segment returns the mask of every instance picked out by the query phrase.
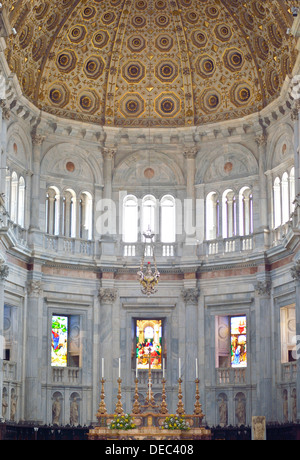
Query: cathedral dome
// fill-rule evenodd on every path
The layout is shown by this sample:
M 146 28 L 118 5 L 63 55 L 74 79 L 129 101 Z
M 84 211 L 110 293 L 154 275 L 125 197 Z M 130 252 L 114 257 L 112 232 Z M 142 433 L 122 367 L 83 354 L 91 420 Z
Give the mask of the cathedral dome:
M 289 11 L 289 1 L 269 0 L 213 0 L 46 0 L 2 0 L 11 24 L 17 33 L 7 38 L 6 58 L 11 71 L 17 75 L 22 90 L 27 99 L 41 110 L 60 117 L 114 127 L 141 127 L 146 126 L 167 127 L 191 126 L 242 117 L 260 110 L 279 96 L 283 81 L 291 72 L 296 59 L 295 38 L 287 34 L 293 18 Z

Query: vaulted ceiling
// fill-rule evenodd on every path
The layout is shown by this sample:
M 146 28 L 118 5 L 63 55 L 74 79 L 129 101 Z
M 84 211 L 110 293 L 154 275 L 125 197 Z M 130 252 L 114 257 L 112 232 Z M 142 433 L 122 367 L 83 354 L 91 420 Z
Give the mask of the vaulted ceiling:
M 296 58 L 295 39 L 286 33 L 293 19 L 288 9 L 291 2 L 284 0 L 99 0 L 2 0 L 11 24 L 18 33 L 7 38 L 6 56 L 10 68 L 17 76 L 25 96 L 40 109 L 61 117 L 109 126 L 141 127 L 145 126 L 172 127 L 189 126 L 242 117 L 260 110 L 278 97 L 286 75 L 291 73 Z

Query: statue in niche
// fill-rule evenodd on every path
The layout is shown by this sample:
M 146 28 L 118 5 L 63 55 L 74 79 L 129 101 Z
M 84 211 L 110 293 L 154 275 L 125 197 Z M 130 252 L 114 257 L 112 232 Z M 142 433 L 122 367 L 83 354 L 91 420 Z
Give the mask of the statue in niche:
M 227 426 L 228 422 L 228 411 L 227 402 L 225 401 L 225 397 L 222 397 L 222 398 L 219 405 L 219 415 L 220 425 L 223 426 Z
M 58 425 L 60 420 L 61 406 L 60 400 L 57 396 L 53 403 L 52 408 L 52 423 Z
M 253 416 L 252 419 L 252 423 L 253 435 L 252 439 L 255 440 L 265 440 L 266 436 L 265 435 L 266 426 L 265 417 L 263 416 Z
M 10 420 L 13 421 L 15 420 L 15 417 L 17 405 L 17 399 L 18 399 L 16 394 L 12 394 L 11 397 L 11 403 L 10 416 Z
M 295 422 L 297 418 L 297 395 L 295 387 L 292 392 L 291 399 L 292 397 L 292 413 L 293 421 Z
M 79 409 L 77 401 L 77 400 L 76 396 L 72 401 L 70 407 L 70 424 L 73 425 L 78 425 L 79 417 Z
M 288 399 L 287 392 L 285 389 L 283 392 L 283 414 L 284 422 L 288 422 Z
M 6 396 L 7 395 L 3 394 L 2 401 L 2 416 L 5 418 L 7 410 L 8 404 L 6 400 Z
M 236 412 L 235 412 L 238 425 L 245 425 L 246 423 L 246 418 L 245 403 L 244 399 L 241 397 L 238 398 L 236 409 Z

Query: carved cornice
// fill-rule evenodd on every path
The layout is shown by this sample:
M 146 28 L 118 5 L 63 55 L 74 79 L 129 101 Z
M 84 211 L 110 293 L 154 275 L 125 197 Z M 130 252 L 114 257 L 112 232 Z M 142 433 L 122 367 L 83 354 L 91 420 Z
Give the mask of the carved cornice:
M 117 289 L 111 288 L 100 288 L 99 291 L 99 296 L 100 302 L 107 303 L 114 303 L 117 297 Z
M 182 296 L 184 300 L 185 303 L 196 304 L 198 304 L 198 299 L 200 294 L 200 290 L 197 288 L 190 288 L 186 289 L 183 289 L 182 292 Z

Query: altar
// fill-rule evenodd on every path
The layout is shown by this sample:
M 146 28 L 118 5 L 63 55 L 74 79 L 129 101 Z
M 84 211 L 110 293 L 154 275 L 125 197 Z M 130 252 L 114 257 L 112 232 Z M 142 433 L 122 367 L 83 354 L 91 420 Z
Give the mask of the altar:
M 130 413 L 125 414 L 122 405 L 121 378 L 118 379 L 118 390 L 117 401 L 114 414 L 108 414 L 106 408 L 104 387 L 105 381 L 102 377 L 101 384 L 101 399 L 97 414 L 98 424 L 88 431 L 88 440 L 95 440 L 117 441 L 126 440 L 156 440 L 167 441 L 206 440 L 211 440 L 211 431 L 202 426 L 202 420 L 204 416 L 200 403 L 199 388 L 199 379 L 195 378 L 195 399 L 194 410 L 192 414 L 186 414 L 184 408 L 182 390 L 181 386 L 182 382 L 181 378 L 178 379 L 178 402 L 176 412 L 170 414 L 166 403 L 165 378 L 162 379 L 162 401 L 160 405 L 156 404 L 152 393 L 151 366 L 149 364 L 148 385 L 148 390 L 144 405 L 139 404 L 138 389 L 138 378 L 135 379 L 135 393 L 133 406 Z M 125 423 L 127 423 L 126 429 L 124 429 Z

